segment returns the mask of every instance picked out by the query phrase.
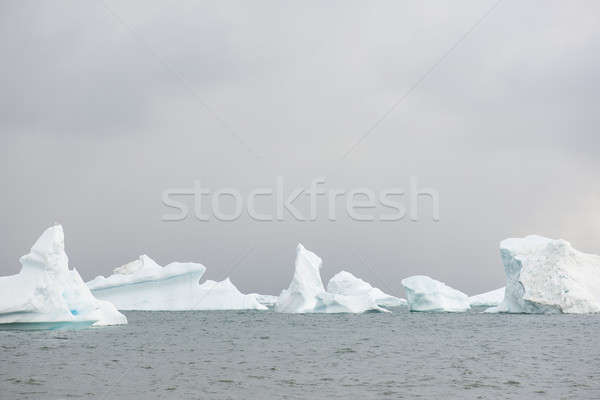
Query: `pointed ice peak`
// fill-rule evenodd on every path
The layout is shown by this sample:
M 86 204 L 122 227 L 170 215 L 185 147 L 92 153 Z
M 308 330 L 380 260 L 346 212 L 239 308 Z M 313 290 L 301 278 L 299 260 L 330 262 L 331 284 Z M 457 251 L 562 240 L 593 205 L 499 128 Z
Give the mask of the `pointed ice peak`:
M 141 270 L 156 271 L 160 270 L 162 268 L 152 259 L 148 256 L 144 254 L 137 259 L 113 270 L 113 273 L 123 275 L 132 275 Z
M 123 275 L 129 275 L 133 274 L 143 268 L 143 262 L 140 257 L 140 259 L 135 260 L 116 268 L 114 268 L 113 273 Z
M 232 287 L 231 286 L 235 287 L 232 282 L 231 283 L 230 277 L 228 277 L 223 281 L 224 285 L 228 286 Z
M 44 269 L 56 271 L 68 271 L 68 258 L 65 252 L 64 237 L 63 229 L 61 225 L 55 225 L 45 230 L 32 247 L 30 253 L 21 257 L 20 261 L 24 268 L 27 266 L 33 266 Z
M 55 253 L 64 252 L 64 234 L 63 229 L 61 225 L 55 225 L 45 230 L 32 247 L 31 250 L 32 253 L 43 254 Z
M 325 291 L 320 275 L 320 271 L 322 264 L 322 259 L 314 253 L 303 247 L 302 244 L 298 244 L 297 249 L 297 253 L 295 261 L 295 271 L 293 281 L 299 287 L 303 287 L 312 288 L 308 290 L 318 292 Z
M 152 266 L 150 267 L 159 266 L 160 268 L 160 265 L 153 259 L 149 256 L 145 254 L 144 254 L 140 256 L 139 259 L 143 264 L 145 267 Z
M 317 255 L 311 251 L 307 249 L 300 243 L 296 247 L 297 252 L 296 265 L 300 259 L 304 259 L 306 261 L 314 268 L 320 269 L 322 265 L 322 259 Z

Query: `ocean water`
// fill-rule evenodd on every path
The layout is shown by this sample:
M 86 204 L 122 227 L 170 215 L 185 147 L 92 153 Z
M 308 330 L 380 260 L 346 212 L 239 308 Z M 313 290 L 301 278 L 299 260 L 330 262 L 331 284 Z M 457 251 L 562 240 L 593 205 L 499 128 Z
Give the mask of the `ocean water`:
M 0 399 L 359 399 L 438 398 L 451 399 L 552 398 L 600 399 L 600 315 L 533 315 L 441 314 L 411 313 L 399 308 L 394 313 L 351 315 L 290 315 L 256 311 L 200 312 L 125 312 L 130 322 L 127 326 L 48 331 L 0 331 Z

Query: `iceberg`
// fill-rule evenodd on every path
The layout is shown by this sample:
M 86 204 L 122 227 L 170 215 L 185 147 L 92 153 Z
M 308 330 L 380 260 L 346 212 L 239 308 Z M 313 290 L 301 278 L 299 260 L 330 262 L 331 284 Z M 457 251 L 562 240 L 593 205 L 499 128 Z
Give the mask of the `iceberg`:
M 316 307 L 318 295 L 325 292 L 320 274 L 320 269 L 322 265 L 322 260 L 315 254 L 304 248 L 302 244 L 298 244 L 296 251 L 295 270 L 293 278 L 288 288 L 282 291 L 275 306 L 275 310 L 279 312 L 301 313 L 306 312 L 312 312 Z
M 112 302 L 119 310 L 136 310 L 159 311 L 254 309 L 260 310 L 268 308 L 258 302 L 254 296 L 242 294 L 231 282 L 228 278 L 221 282 L 207 280 L 202 285 L 198 284 L 206 269 L 202 264 L 173 262 L 163 267 L 146 255 L 141 255 L 139 259 L 114 269 L 112 274 L 107 278 L 99 276 L 87 283 L 92 292 L 96 297 Z
M 17 275 L 0 277 L 0 325 L 8 324 L 21 326 L 36 325 L 47 327 L 78 326 L 92 325 L 96 326 L 126 324 L 128 320 L 111 303 L 95 298 L 83 281 L 77 269 L 69 269 L 64 243 L 64 234 L 62 226 L 56 225 L 47 229 L 35 243 L 28 254 L 20 258 L 21 270 Z
M 256 293 L 252 293 L 248 295 L 250 296 L 254 296 L 257 301 L 261 304 L 269 307 L 270 306 L 274 306 L 278 299 L 278 296 L 269 295 L 265 295 Z
M 469 302 L 472 307 L 481 307 L 485 306 L 488 307 L 497 306 L 503 301 L 505 293 L 505 287 L 504 287 L 488 292 L 469 297 Z
M 199 286 L 199 291 L 197 295 L 197 302 L 194 309 L 201 310 L 247 310 L 251 309 L 258 310 L 267 310 L 268 308 L 259 302 L 256 296 L 252 294 L 242 294 L 228 277 L 224 280 L 219 282 L 208 280 Z
M 500 245 L 501 258 L 504 265 L 507 280 L 504 300 L 499 306 L 486 310 L 486 312 L 530 313 L 600 313 L 600 256 L 583 253 L 573 248 L 569 242 L 561 239 L 555 240 L 535 235 L 531 235 L 524 238 L 512 238 L 502 241 Z
M 327 292 L 347 296 L 367 296 L 373 299 L 373 300 L 377 305 L 385 307 L 394 307 L 406 305 L 407 303 L 406 299 L 399 298 L 385 293 L 379 289 L 373 287 L 367 282 L 346 271 L 341 271 L 332 277 L 327 284 Z
M 467 295 L 442 283 L 427 276 L 418 275 L 405 278 L 401 282 L 406 291 L 408 304 L 411 311 L 434 312 L 463 312 L 470 309 L 469 299 Z
M 295 270 L 293 278 L 288 288 L 282 291 L 275 305 L 275 312 L 292 313 L 361 313 L 367 311 L 388 311 L 378 306 L 368 295 L 348 296 L 326 292 L 321 279 L 320 272 L 322 261 L 316 254 L 304 248 L 302 244 L 298 244 L 296 251 Z
M 195 305 L 198 299 L 199 289 L 199 281 L 207 269 L 203 265 L 195 263 L 183 263 L 175 262 L 163 267 L 146 255 L 141 255 L 139 259 L 114 269 L 113 274 L 108 277 L 99 276 L 88 282 L 88 286 L 96 297 L 111 302 L 120 310 L 184 310 L 195 309 Z

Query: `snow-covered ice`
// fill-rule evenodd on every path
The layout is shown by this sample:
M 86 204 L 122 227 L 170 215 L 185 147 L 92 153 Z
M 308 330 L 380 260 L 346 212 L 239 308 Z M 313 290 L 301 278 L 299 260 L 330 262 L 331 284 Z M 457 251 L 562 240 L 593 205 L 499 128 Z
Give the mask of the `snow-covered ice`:
M 193 310 L 266 309 L 266 307 L 258 302 L 254 296 L 242 294 L 231 282 L 228 278 L 220 282 L 208 280 L 200 285 L 199 281 L 207 269 L 203 265 L 195 263 L 183 263 L 175 262 L 162 267 L 146 255 L 142 255 L 136 260 L 114 270 L 112 275 L 107 278 L 100 276 L 87 283 L 96 297 L 110 301 L 120 310 L 147 310 L 151 311 L 170 310 Z
M 278 299 L 278 296 L 271 295 L 267 295 L 255 293 L 251 293 L 250 296 L 254 296 L 259 303 L 264 305 L 267 306 L 274 306 Z
M 275 310 L 279 312 L 310 312 L 314 310 L 317 300 L 317 296 L 321 293 L 325 292 L 320 274 L 320 269 L 322 265 L 322 261 L 320 257 L 306 249 L 299 243 L 296 250 L 295 269 L 294 276 L 288 288 L 282 291 L 275 306 Z
M 472 307 L 481 307 L 485 306 L 490 307 L 499 305 L 503 301 L 505 293 L 505 287 L 503 287 L 498 289 L 469 297 L 469 302 Z
M 498 306 L 485 311 L 489 312 L 534 313 L 600 313 L 600 256 L 583 253 L 573 248 L 569 242 L 561 239 L 555 240 L 535 235 L 531 235 L 524 238 L 510 238 L 501 242 L 500 251 L 507 279 L 504 301 Z
M 467 295 L 459 291 L 448 286 L 442 282 L 438 281 L 427 276 L 419 275 L 406 278 L 401 280 L 406 292 L 408 304 L 411 311 L 436 312 L 463 312 L 470 309 L 469 299 Z
M 247 310 L 251 309 L 258 310 L 265 310 L 268 308 L 259 302 L 256 296 L 252 294 L 242 294 L 233 283 L 228 278 L 219 282 L 208 280 L 199 286 L 198 300 L 194 309 L 201 310 Z
M 337 294 L 348 296 L 361 296 L 365 295 L 370 297 L 377 305 L 385 307 L 394 307 L 406 305 L 407 301 L 404 299 L 389 295 L 377 288 L 372 287 L 368 282 L 356 277 L 352 273 L 345 271 L 341 271 L 332 277 L 327 284 L 327 292 Z
M 368 296 L 347 296 L 325 292 L 322 292 L 317 295 L 316 304 L 312 312 L 317 313 L 361 313 L 369 311 L 386 312 L 390 311 L 380 307 Z
M 194 309 L 198 299 L 199 289 L 199 281 L 206 269 L 203 265 L 195 263 L 183 263 L 175 262 L 162 267 L 146 255 L 142 255 L 136 260 L 114 270 L 112 275 L 106 278 L 101 275 L 86 283 L 96 297 L 112 302 L 119 310 L 185 310 Z
M 287 313 L 360 313 L 371 310 L 376 311 L 385 311 L 374 302 L 368 295 L 354 296 L 348 296 L 326 292 L 321 279 L 320 272 L 322 261 L 316 254 L 306 249 L 299 243 L 296 250 L 295 270 L 293 278 L 288 288 L 282 291 L 275 305 L 275 311 Z
M 58 323 L 71 324 L 108 325 L 127 324 L 127 319 L 111 303 L 97 299 L 93 296 L 76 269 L 69 269 L 67 256 L 64 245 L 64 234 L 62 226 L 56 225 L 47 229 L 35 243 L 28 254 L 20 258 L 21 270 L 17 275 L 0 277 L 0 324 Z

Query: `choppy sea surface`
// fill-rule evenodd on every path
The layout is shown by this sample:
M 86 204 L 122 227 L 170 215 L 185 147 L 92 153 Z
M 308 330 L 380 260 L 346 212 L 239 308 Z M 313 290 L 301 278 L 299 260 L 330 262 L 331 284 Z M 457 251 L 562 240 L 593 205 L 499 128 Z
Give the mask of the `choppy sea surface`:
M 47 331 L 0 331 L 0 399 L 346 399 L 449 398 L 600 399 L 600 315 L 532 315 L 446 314 L 411 313 L 397 308 L 393 313 L 370 313 L 358 315 L 293 315 L 252 311 L 204 312 L 125 312 L 130 322 L 127 326 Z

